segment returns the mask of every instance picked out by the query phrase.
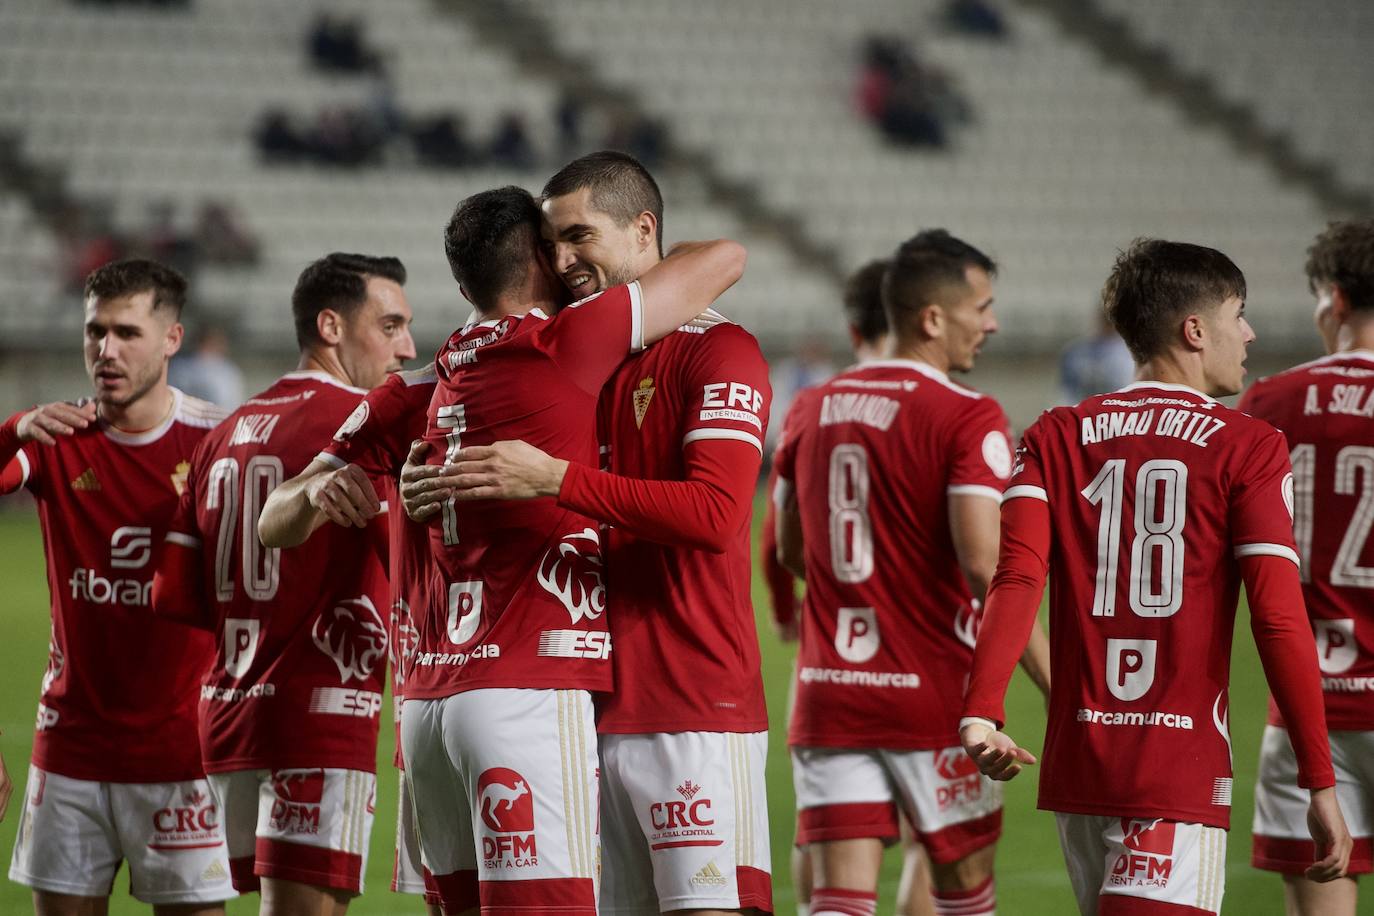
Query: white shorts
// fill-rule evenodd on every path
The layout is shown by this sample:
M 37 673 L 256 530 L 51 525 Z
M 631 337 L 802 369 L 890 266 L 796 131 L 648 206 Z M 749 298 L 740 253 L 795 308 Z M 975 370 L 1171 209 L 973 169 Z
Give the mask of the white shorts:
M 1297 785 L 1297 760 L 1286 729 L 1270 725 L 1266 727 L 1261 745 L 1259 771 L 1255 795 L 1252 864 L 1258 868 L 1299 875 L 1316 860 L 1315 846 L 1307 827 L 1306 816 L 1311 794 Z M 1349 870 L 1351 874 L 1374 873 L 1374 731 L 1331 731 L 1329 735 L 1333 767 L 1335 771 L 1337 796 L 1354 843 Z
M 1152 819 L 1056 813 L 1058 828 L 1069 876 L 1081 913 L 1085 916 L 1116 916 L 1152 912 L 1146 903 L 1166 903 L 1178 908 L 1177 914 L 1219 914 L 1224 893 L 1227 837 L 1225 829 L 1198 824 Z
M 900 835 L 898 812 L 904 812 L 933 863 L 953 863 L 997 841 L 1002 825 L 1002 786 L 978 773 L 976 765 L 959 746 L 936 751 L 903 751 L 796 747 L 792 749 L 793 772 L 798 808 L 797 844 L 872 837 L 893 843 Z
M 772 908 L 770 853 L 765 772 L 768 733 L 685 732 L 624 735 L 601 734 L 602 793 L 601 828 L 604 851 L 601 912 L 657 914 L 674 910 Z
M 412 802 L 404 771 L 400 771 L 400 778 L 398 786 L 398 808 L 396 834 L 396 847 L 391 888 L 394 892 L 424 895 L 427 890 Z M 431 902 L 439 904 L 437 899 Z
M 402 737 L 406 772 L 421 843 L 422 861 L 446 910 L 455 912 L 481 905 L 484 914 L 525 913 L 544 907 L 556 907 L 567 916 L 595 916 L 599 860 L 597 833 L 597 763 L 593 705 L 588 691 L 498 688 L 473 690 L 436 700 L 406 699 L 403 706 Z
M 112 893 L 114 877 L 123 859 L 129 862 L 131 895 L 152 905 L 212 903 L 236 897 L 232 888 L 219 807 L 208 781 L 200 779 L 169 783 L 113 783 L 73 779 L 30 766 L 25 796 L 21 807 L 9 879 L 40 891 L 79 896 L 104 897 Z
M 213 774 L 209 777 L 224 811 L 225 830 L 234 887 L 242 893 L 260 890 L 260 877 L 276 878 L 361 894 L 375 807 L 375 774 L 356 770 L 329 768 L 307 769 L 247 770 Z

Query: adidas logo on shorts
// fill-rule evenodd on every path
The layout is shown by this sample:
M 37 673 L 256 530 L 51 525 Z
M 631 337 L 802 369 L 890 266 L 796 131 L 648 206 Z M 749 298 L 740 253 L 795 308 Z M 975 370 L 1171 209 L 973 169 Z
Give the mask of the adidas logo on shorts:
M 693 885 L 704 886 L 723 886 L 727 885 L 727 880 L 717 867 L 714 862 L 710 862 L 690 879 Z

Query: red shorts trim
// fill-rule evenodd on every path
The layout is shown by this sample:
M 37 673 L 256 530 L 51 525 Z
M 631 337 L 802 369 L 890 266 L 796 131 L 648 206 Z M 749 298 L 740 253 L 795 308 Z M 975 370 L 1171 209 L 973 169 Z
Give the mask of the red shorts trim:
M 867 802 L 816 806 L 799 810 L 796 845 L 803 846 L 818 842 L 864 838 L 878 838 L 887 843 L 896 841 L 900 834 L 897 808 L 894 802 Z
M 249 856 L 229 859 L 232 884 L 235 890 L 241 894 L 260 892 L 260 880 L 254 870 L 254 856 Z
M 918 832 L 917 837 L 935 864 L 948 864 L 959 860 L 978 850 L 993 844 L 999 839 L 1002 829 L 1002 812 L 1000 809 L 980 818 L 951 825 L 933 833 Z
M 459 871 L 442 875 L 433 875 L 427 870 L 423 873 L 426 887 L 425 898 L 426 903 L 442 907 L 445 914 L 456 914 L 480 907 L 479 888 L 476 869 Z
M 1301 875 L 1316 859 L 1315 844 L 1310 840 L 1304 840 L 1254 835 L 1251 860 L 1253 867 L 1290 875 Z M 1355 837 L 1353 844 L 1348 873 L 1352 875 L 1374 873 L 1374 839 L 1367 837 Z
M 319 887 L 326 887 L 360 894 L 362 859 L 360 855 L 323 848 L 259 837 L 255 847 L 255 872 L 260 877 L 284 879 Z
M 1216 912 L 1195 907 L 1117 894 L 1102 894 L 1099 899 L 1098 916 L 1216 916 Z
M 771 877 L 770 872 L 747 866 L 736 866 L 736 887 L 741 909 L 753 908 L 769 913 L 773 912 Z
M 517 914 L 541 914 L 556 910 L 561 916 L 597 916 L 594 881 L 589 878 L 554 878 L 517 881 L 481 881 L 482 916 L 504 913 Z

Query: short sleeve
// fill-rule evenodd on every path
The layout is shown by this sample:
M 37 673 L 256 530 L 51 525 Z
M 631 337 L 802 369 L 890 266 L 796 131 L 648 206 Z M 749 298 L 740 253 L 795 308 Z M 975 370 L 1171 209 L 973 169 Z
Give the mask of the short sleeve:
M 1232 482 L 1229 502 L 1231 537 L 1235 557 L 1267 555 L 1289 559 L 1300 566 L 1293 533 L 1294 484 L 1289 455 L 1283 435 L 1269 425 L 1255 422 L 1259 429 L 1251 446 L 1236 448 L 1233 457 L 1236 467 Z
M 542 345 L 558 364 L 568 378 L 588 393 L 596 394 L 624 358 L 643 349 L 643 306 L 640 286 L 637 281 L 609 289 L 565 307 L 539 331 Z
M 1016 498 L 1035 498 L 1048 502 L 1041 456 L 1041 445 L 1045 420 L 1049 414 L 1045 414 L 1023 434 L 1021 444 L 1017 449 L 1012 463 L 1011 476 L 1002 497 L 1004 502 Z
M 397 373 L 390 375 L 382 385 L 370 391 L 339 428 L 318 457 L 336 468 L 353 463 L 372 478 L 390 478 L 405 461 L 412 440 L 423 436 L 427 409 L 433 392 L 436 377 L 432 371 L 428 373 Z
M 755 339 L 736 325 L 719 325 L 703 334 L 686 368 L 682 383 L 687 394 L 683 445 L 706 440 L 736 440 L 752 445 L 762 453 L 772 396 L 767 364 Z
M 179 495 L 178 502 L 166 535 L 166 541 L 189 549 L 198 550 L 202 545 L 196 511 L 196 488 L 194 478 L 189 475 Z M 193 463 L 193 469 L 198 466 Z
M 1008 421 L 1000 406 L 992 398 L 980 398 L 969 411 L 958 416 L 952 442 L 952 453 L 946 485 L 950 495 L 979 495 L 1001 500 L 1007 481 L 1012 476 L 1013 464 Z

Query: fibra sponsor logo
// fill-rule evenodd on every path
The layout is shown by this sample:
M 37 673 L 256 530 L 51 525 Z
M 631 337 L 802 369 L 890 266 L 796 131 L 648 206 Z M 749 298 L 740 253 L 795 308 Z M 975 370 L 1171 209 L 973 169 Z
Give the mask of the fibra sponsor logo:
M 936 798 L 938 807 L 941 812 L 951 808 L 979 801 L 983 798 L 984 785 L 975 761 L 960 748 L 945 748 L 935 753 L 934 766 L 943 783 L 936 786 Z
M 198 787 L 193 787 L 188 791 L 183 791 L 173 803 L 153 812 L 151 818 L 153 832 L 147 845 L 149 849 L 163 851 L 183 851 L 219 845 L 222 841 L 218 809 L 211 794 Z
M 364 718 L 373 718 L 378 715 L 382 702 L 382 693 L 352 688 L 334 687 L 318 687 L 313 689 L 308 707 L 310 713 L 349 716 Z
M 334 661 L 341 681 L 346 684 L 350 679 L 366 681 L 387 654 L 387 633 L 380 615 L 369 598 L 363 597 L 348 599 L 321 613 L 312 629 L 312 640 L 317 648 Z
M 690 846 L 715 846 L 724 843 L 714 829 L 715 822 L 711 798 L 704 794 L 701 785 L 688 778 L 675 788 L 679 798 L 650 804 L 649 812 L 653 831 L 649 837 L 651 850 Z
M 596 530 L 589 527 L 579 532 L 568 534 L 546 552 L 538 571 L 538 581 L 546 591 L 558 598 L 570 615 L 573 623 L 598 619 L 606 609 L 606 598 L 601 569 L 602 561 L 599 550 L 599 536 Z
M 1173 821 L 1122 818 L 1120 824 L 1123 837 L 1122 843 L 1126 851 L 1117 857 L 1107 878 L 1109 884 L 1122 887 L 1166 887 L 1171 876 L 1176 825 Z
M 68 581 L 72 598 L 95 604 L 140 607 L 150 606 L 152 582 L 131 578 L 107 578 L 92 568 L 75 568 Z M 151 528 L 124 525 L 113 532 L 110 543 L 110 567 L 117 569 L 140 569 L 146 566 L 151 556 Z
M 539 641 L 537 655 L 544 657 L 580 658 L 589 659 L 608 659 L 611 649 L 611 641 L 610 634 L 606 632 L 576 630 L 571 629 L 542 630 Z
M 282 769 L 272 771 L 270 778 L 274 794 L 269 821 L 272 831 L 288 834 L 318 834 L 320 826 L 320 817 L 325 785 L 325 774 L 322 768 L 308 769 Z
M 533 794 L 528 782 L 519 772 L 507 768 L 493 767 L 480 774 L 478 780 L 479 812 L 485 829 L 482 838 L 483 865 L 486 870 L 525 868 L 539 865 L 534 816 Z
M 110 564 L 112 568 L 125 569 L 135 569 L 144 567 L 150 558 L 152 540 L 150 527 L 123 526 L 114 531 L 110 540 L 111 556 Z

